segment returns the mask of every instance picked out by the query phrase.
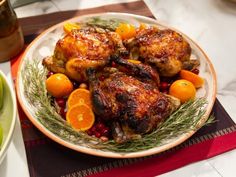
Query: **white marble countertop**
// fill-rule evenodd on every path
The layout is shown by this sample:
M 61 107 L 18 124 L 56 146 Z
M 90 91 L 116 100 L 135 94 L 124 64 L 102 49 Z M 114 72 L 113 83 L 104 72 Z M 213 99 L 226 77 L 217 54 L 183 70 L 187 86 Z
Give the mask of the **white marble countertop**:
M 157 19 L 166 23 L 178 29 L 196 41 L 209 56 L 216 70 L 218 81 L 218 87 L 217 96 L 220 101 L 233 120 L 236 121 L 236 54 L 235 50 L 236 44 L 236 3 L 231 3 L 226 0 L 177 0 L 144 0 Z M 164 177 L 193 177 L 197 176 L 206 177 L 234 177 L 236 172 L 234 172 L 236 161 L 236 150 L 232 150 L 232 151 L 219 155 L 210 159 L 191 164 L 181 168 L 162 175 Z M 107 4 L 123 2 L 128 2 L 128 0 L 121 0 L 123 1 L 113 0 L 106 1 L 98 0 L 89 1 L 75 0 L 50 0 L 46 1 L 41 1 L 20 7 L 14 9 L 19 17 L 24 17 L 59 11 L 85 8 L 94 7 Z M 15 130 L 12 143 L 11 143 L 6 156 L 0 167 L 0 177 L 14 177 L 16 176 L 25 177 L 29 176 L 25 153 L 20 126 L 18 120 Z M 10 68 L 10 62 L 0 63 L 0 69 L 7 74 L 9 80 L 11 79 Z

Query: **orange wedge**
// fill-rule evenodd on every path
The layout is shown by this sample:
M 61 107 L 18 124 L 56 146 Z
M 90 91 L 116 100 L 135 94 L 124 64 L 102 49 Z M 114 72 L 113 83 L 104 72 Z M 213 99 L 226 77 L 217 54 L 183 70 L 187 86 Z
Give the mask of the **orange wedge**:
M 63 30 L 67 33 L 71 32 L 71 30 L 76 29 L 80 29 L 80 26 L 78 24 L 74 23 L 68 23 L 70 22 L 66 23 L 63 25 Z
M 130 24 L 124 23 L 120 23 L 115 32 L 119 34 L 121 36 L 122 40 L 129 39 L 135 36 L 136 35 L 136 31 L 135 26 L 134 26 Z
M 75 89 L 69 96 L 67 104 L 68 104 L 68 108 L 69 108 L 77 104 L 85 104 L 91 108 L 92 108 L 91 94 L 89 90 L 81 88 L 77 88 L 79 89 Z
M 204 79 L 196 74 L 193 73 L 193 72 L 186 70 L 181 70 L 180 72 L 180 76 L 181 78 L 189 81 L 192 82 L 195 87 L 198 88 L 202 87 L 204 83 Z
M 132 59 L 128 59 L 127 61 L 134 64 L 140 64 L 141 62 L 142 61 Z
M 91 108 L 85 104 L 77 104 L 68 109 L 68 111 L 66 115 L 66 119 L 69 124 L 76 130 L 83 131 L 90 129 L 93 125 L 95 120 L 95 117 L 93 112 Z

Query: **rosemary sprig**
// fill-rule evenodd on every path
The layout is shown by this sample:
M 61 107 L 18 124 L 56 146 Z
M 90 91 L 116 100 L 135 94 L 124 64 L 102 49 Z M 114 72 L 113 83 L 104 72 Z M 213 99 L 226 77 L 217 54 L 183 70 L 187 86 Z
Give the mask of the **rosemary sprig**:
M 85 24 L 89 26 L 94 26 L 99 27 L 105 29 L 112 30 L 110 31 L 115 31 L 116 29 L 122 21 L 118 19 L 113 19 L 105 20 L 98 17 L 94 17 L 96 18 L 90 18 Z
M 24 86 L 25 93 L 24 91 L 25 96 L 32 107 L 36 112 L 35 114 L 38 120 L 50 131 L 61 138 L 72 143 L 91 148 L 99 149 L 103 151 L 124 152 L 135 152 L 148 149 L 162 145 L 167 143 L 173 139 L 192 130 L 195 130 L 199 128 L 199 123 L 205 113 L 205 109 L 204 108 L 207 103 L 205 99 L 201 98 L 194 100 L 188 102 L 184 104 L 168 118 L 164 121 L 158 125 L 158 126 L 154 131 L 149 134 L 143 135 L 143 137 L 139 139 L 135 139 L 131 141 L 127 142 L 123 144 L 118 144 L 112 140 L 106 141 L 108 142 L 103 142 L 99 139 L 90 136 L 83 132 L 79 132 L 75 130 L 57 113 L 55 108 L 52 102 L 51 96 L 47 94 L 45 83 L 46 75 L 47 71 L 41 64 L 41 60 L 32 60 L 25 63 L 24 67 L 21 71 L 21 75 Z M 203 124 L 210 124 L 213 120 L 212 116 Z

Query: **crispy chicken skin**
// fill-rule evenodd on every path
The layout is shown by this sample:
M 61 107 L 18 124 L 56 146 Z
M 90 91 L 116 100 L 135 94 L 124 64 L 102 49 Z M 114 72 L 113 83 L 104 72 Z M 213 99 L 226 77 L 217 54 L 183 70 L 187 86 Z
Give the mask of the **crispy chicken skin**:
M 87 27 L 87 28 L 73 30 L 57 42 L 56 45 L 53 56 L 44 59 L 43 63 L 50 71 L 64 73 L 71 78 L 81 82 L 87 80 L 86 72 L 85 72 L 87 68 L 97 68 L 102 67 L 108 62 L 109 58 L 112 54 L 117 53 L 121 54 L 126 51 L 118 34 L 113 32 L 108 31 L 100 28 Z
M 176 98 L 174 103 L 171 98 L 159 92 L 157 85 L 159 81 L 157 78 L 159 78 L 158 74 L 149 66 L 142 64 L 133 64 L 121 59 L 119 60 L 116 59 L 115 62 L 127 68 L 127 73 L 122 72 L 115 68 L 105 68 L 103 73 L 106 77 L 103 81 L 99 81 L 95 74 L 94 70 L 88 70 L 90 89 L 92 97 L 94 112 L 99 116 L 100 116 L 107 121 L 112 121 L 113 136 L 116 142 L 121 143 L 126 141 L 130 138 L 129 134 L 143 134 L 151 131 L 174 110 L 179 106 L 179 102 Z
M 178 33 L 172 30 L 168 29 L 160 30 L 155 27 L 149 27 L 139 31 L 129 46 L 130 49 L 134 48 L 138 51 L 139 55 L 144 61 L 148 63 L 156 66 L 160 75 L 163 76 L 170 77 L 175 75 L 181 70 L 183 66 L 183 62 L 190 60 L 191 48 L 187 41 Z

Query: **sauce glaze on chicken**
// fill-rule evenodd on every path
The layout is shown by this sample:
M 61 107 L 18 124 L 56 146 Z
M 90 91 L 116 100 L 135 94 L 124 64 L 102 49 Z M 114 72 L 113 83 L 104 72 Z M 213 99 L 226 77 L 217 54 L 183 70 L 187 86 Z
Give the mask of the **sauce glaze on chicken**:
M 109 30 L 95 27 L 89 27 L 73 30 L 57 42 L 53 56 L 48 57 L 43 60 L 43 64 L 51 71 L 65 74 L 72 79 L 81 82 L 88 82 L 95 115 L 98 116 L 109 123 L 112 129 L 112 133 L 114 140 L 118 143 L 123 143 L 139 135 L 145 134 L 154 130 L 160 122 L 165 120 L 171 113 L 179 107 L 180 103 L 178 99 L 162 93 L 159 90 L 160 76 L 171 77 L 177 74 L 183 68 L 185 63 L 190 61 L 191 48 L 187 41 L 178 33 L 172 30 L 168 29 L 161 30 L 155 27 L 150 27 L 137 31 L 136 36 L 131 39 L 123 41 L 117 33 Z M 138 59 L 142 63 L 133 63 L 128 61 L 124 56 L 129 51 L 130 53 L 134 51 L 138 52 Z M 106 77 L 102 80 L 98 79 L 100 74 Z M 113 62 L 116 66 L 112 67 Z
M 105 66 L 108 62 L 109 57 L 113 54 L 116 53 L 122 54 L 122 52 L 127 52 L 123 45 L 122 41 L 120 37 L 117 33 L 106 30 L 100 28 L 86 27 L 88 28 L 76 29 L 72 30 L 71 32 L 66 35 L 56 43 L 56 46 L 54 51 L 54 55 L 45 59 L 44 59 L 43 63 L 50 71 L 64 73 L 71 78 L 80 82 L 87 81 L 86 70 L 88 68 L 97 68 Z

